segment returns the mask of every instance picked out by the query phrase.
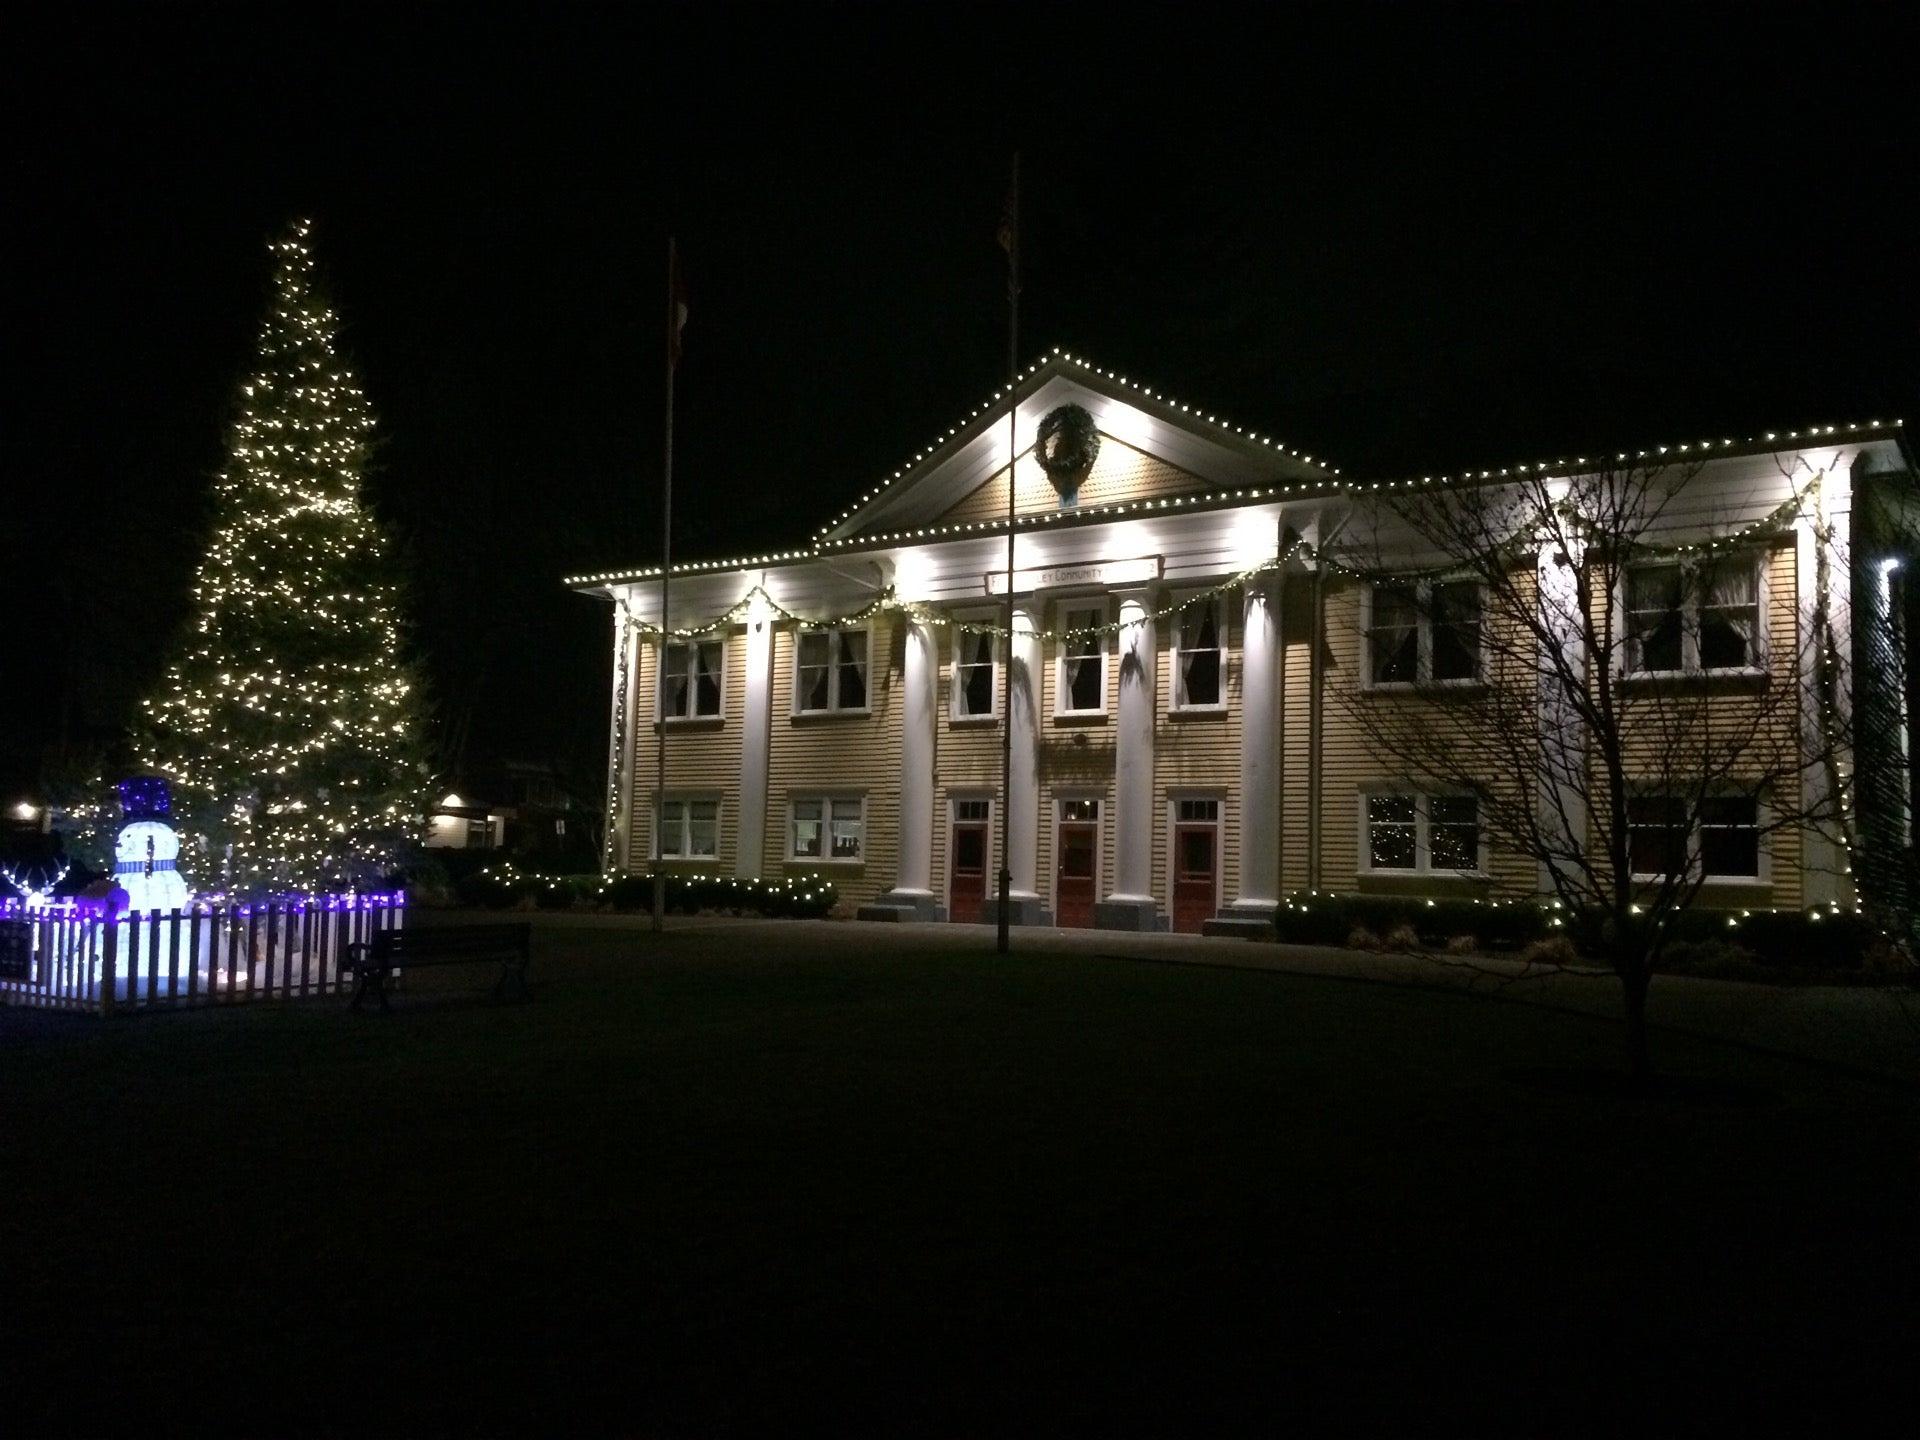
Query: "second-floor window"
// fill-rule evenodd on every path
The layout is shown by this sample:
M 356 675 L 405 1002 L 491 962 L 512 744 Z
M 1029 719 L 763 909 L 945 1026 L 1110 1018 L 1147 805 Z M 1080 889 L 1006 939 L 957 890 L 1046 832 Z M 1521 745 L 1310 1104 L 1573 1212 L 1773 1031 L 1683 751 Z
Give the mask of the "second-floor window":
M 1382 583 L 1372 586 L 1367 631 L 1369 681 L 1376 686 L 1411 685 L 1423 682 L 1472 682 L 1480 677 L 1481 609 L 1478 583 L 1463 580 Z
M 995 637 L 991 634 L 961 630 L 956 632 L 953 702 L 952 713 L 957 718 L 991 717 L 995 712 L 996 696 L 995 669 Z
M 663 719 L 713 718 L 721 715 L 722 691 L 723 643 L 718 640 L 668 644 L 661 673 L 660 712 Z
M 1212 708 L 1224 704 L 1222 600 L 1218 597 L 1208 597 L 1190 602 L 1180 610 L 1177 622 L 1173 704 L 1175 708 Z
M 1760 666 L 1760 594 L 1758 561 L 1749 556 L 1725 558 L 1698 564 L 1665 563 L 1636 566 L 1626 572 L 1625 595 L 1629 671 L 1640 675 L 1749 670 Z
M 1067 633 L 1061 644 L 1058 710 L 1062 712 L 1097 712 L 1105 710 L 1105 652 L 1108 636 L 1105 630 L 1106 612 L 1104 605 L 1087 607 L 1069 607 L 1064 610 L 1063 628 Z
M 824 712 L 842 710 L 865 710 L 868 706 L 868 665 L 869 635 L 865 629 L 813 630 L 799 632 L 796 654 L 795 709 L 801 712 Z

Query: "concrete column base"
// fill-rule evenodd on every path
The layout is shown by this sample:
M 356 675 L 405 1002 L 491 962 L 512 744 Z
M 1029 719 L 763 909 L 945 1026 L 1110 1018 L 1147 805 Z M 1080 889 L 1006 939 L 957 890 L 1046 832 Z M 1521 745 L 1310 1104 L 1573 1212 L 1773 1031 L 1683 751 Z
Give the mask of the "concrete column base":
M 874 900 L 857 908 L 855 918 L 859 920 L 902 922 L 943 922 L 946 918 L 946 909 L 938 904 L 931 892 L 896 889 L 883 894 Z
M 1053 916 L 1039 896 L 1013 894 L 1009 899 L 1009 925 L 1014 926 L 1027 926 L 1050 927 L 1054 924 Z M 982 908 L 981 918 L 983 923 L 998 926 L 999 900 L 995 897 L 988 900 Z
M 1150 898 L 1135 899 L 1115 897 L 1095 902 L 1093 921 L 1095 929 L 1136 932 L 1160 932 L 1170 930 L 1170 918 L 1159 914 L 1156 902 Z

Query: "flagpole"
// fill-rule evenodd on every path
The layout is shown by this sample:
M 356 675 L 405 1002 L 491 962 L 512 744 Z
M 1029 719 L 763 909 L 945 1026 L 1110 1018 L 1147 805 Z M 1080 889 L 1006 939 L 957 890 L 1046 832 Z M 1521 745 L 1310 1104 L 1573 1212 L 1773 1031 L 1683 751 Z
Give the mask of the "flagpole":
M 1017 502 L 1017 429 L 1019 242 L 1019 151 L 1014 152 L 1009 206 L 1010 220 L 1008 247 L 1009 271 L 1008 422 L 1009 444 L 1005 614 L 1002 663 L 1004 673 L 1001 759 L 1002 767 L 999 861 L 999 902 L 997 920 L 997 953 L 1006 954 L 1010 949 L 1011 877 L 1008 852 L 1010 840 L 1015 536 L 1014 532 Z
M 664 930 L 665 878 L 662 867 L 662 848 L 667 726 L 660 708 L 663 699 L 669 623 L 674 412 L 675 353 L 678 323 L 676 285 L 677 259 L 675 238 L 669 237 L 667 254 L 667 318 L 663 468 L 662 548 L 659 628 L 656 639 L 655 685 L 656 703 L 657 762 L 652 831 L 652 931 Z

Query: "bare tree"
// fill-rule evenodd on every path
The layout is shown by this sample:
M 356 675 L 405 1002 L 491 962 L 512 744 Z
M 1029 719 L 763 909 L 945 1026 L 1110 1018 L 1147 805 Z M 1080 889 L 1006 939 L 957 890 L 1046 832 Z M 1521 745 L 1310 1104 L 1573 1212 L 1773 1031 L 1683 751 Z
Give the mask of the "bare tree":
M 1796 601 L 1796 525 L 1810 528 L 1824 568 L 1833 537 L 1818 512 L 1818 478 L 1800 473 L 1790 501 L 1757 523 L 1713 525 L 1695 488 L 1699 467 L 1627 463 L 1583 473 L 1395 490 L 1347 527 L 1366 541 L 1327 559 L 1365 580 L 1360 671 L 1331 692 L 1375 755 L 1420 791 L 1474 798 L 1473 820 L 1490 846 L 1530 863 L 1561 924 L 1582 951 L 1608 963 L 1622 984 L 1632 1075 L 1650 1077 L 1645 1001 L 1678 915 L 1716 876 L 1759 875 L 1762 855 L 1807 869 L 1844 870 L 1849 852 L 1845 665 L 1824 573 L 1810 614 Z

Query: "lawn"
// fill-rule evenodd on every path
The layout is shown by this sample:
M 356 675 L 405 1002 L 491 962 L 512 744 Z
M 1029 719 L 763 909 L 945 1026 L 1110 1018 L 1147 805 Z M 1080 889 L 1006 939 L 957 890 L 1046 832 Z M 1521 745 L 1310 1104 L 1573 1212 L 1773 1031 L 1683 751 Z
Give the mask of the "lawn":
M 1617 1026 L 1500 997 L 1069 954 L 996 958 L 982 931 L 926 942 L 828 923 L 686 927 L 660 940 L 632 930 L 544 924 L 536 937 L 536 1003 L 495 1007 L 464 991 L 476 974 L 413 990 L 389 1015 L 347 1016 L 332 1001 L 98 1022 L 0 1012 L 0 1125 L 6 1198 L 0 1351 L 5 1433 L 782 1433 L 803 1429 L 930 1434 L 1361 1427 L 1662 1431 L 1688 1418 L 1865 1423 L 1876 1399 L 1901 1393 L 1915 1336 L 1912 1225 L 1920 1109 L 1913 1092 L 1703 1040 L 1666 1037 L 1660 1059 L 1696 1083 L 1677 1098 L 1622 1100 L 1579 1078 L 1618 1063 Z

